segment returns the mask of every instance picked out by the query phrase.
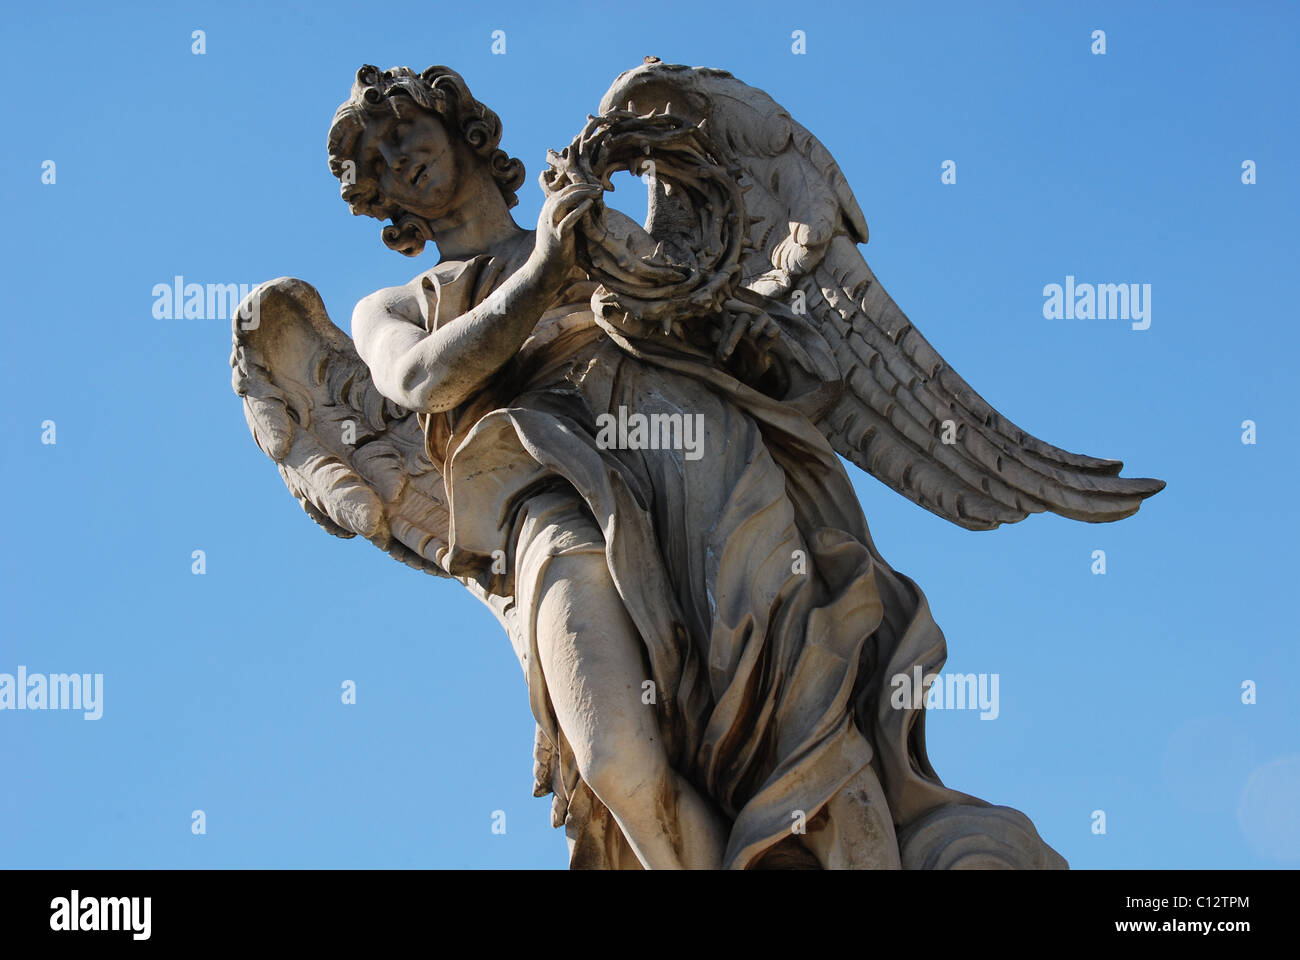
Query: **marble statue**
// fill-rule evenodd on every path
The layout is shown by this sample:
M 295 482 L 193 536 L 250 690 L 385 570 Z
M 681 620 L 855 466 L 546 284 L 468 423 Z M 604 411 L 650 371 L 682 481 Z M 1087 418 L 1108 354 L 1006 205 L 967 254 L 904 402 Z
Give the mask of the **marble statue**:
M 553 794 L 552 824 L 565 827 L 572 868 L 1065 868 L 1025 815 L 946 787 L 926 758 L 923 702 L 897 707 L 890 680 L 941 669 L 946 643 L 919 588 L 880 557 L 838 453 L 921 506 L 967 529 L 986 530 L 1045 510 L 1092 523 L 1129 517 L 1163 482 L 1118 477 L 1122 463 L 1065 452 L 1017 429 L 949 368 L 878 283 L 860 251 L 868 229 L 851 189 L 825 147 L 766 94 L 721 71 L 647 61 L 618 77 L 578 137 L 548 158 L 537 230 L 521 229 L 510 214 L 525 168 L 501 149 L 502 123 L 452 69 L 361 68 L 328 133 L 329 164 L 353 213 L 384 221 L 383 243 L 413 258 L 432 242 L 441 258 L 406 284 L 370 293 L 353 310 L 351 339 L 331 322 L 315 289 L 287 277 L 258 286 L 234 319 L 233 381 L 255 439 L 307 513 L 332 535 L 364 537 L 408 565 L 461 582 L 498 616 L 522 665 L 535 723 L 535 794 Z M 644 227 L 601 202 L 618 170 L 649 182 L 649 213 Z

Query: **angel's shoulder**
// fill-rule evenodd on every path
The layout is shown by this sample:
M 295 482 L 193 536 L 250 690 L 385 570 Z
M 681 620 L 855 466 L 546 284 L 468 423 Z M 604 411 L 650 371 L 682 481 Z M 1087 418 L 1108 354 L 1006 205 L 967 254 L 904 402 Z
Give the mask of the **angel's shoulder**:
M 456 291 L 461 295 L 450 298 L 454 302 L 466 295 L 479 275 L 481 268 L 491 262 L 488 256 L 477 256 L 465 261 L 443 261 L 417 275 L 405 284 L 379 289 L 361 299 L 353 310 L 353 324 L 382 323 L 386 320 L 397 319 L 423 327 L 428 327 L 430 316 L 436 316 L 440 300 L 450 291 Z
M 353 313 L 354 321 L 358 318 L 370 318 L 382 315 L 397 317 L 417 322 L 420 316 L 420 300 L 423 294 L 422 278 L 424 273 L 407 283 L 379 289 L 365 296 L 357 303 Z

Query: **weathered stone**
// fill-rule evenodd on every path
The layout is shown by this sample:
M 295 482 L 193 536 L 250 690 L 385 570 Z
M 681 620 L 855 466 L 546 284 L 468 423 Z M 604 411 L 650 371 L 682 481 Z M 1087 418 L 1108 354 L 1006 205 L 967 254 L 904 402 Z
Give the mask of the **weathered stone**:
M 666 65 L 652 59 L 618 78 L 577 140 L 550 159 L 537 231 L 522 230 L 509 214 L 524 166 L 500 150 L 501 124 L 453 71 L 363 68 L 329 132 L 329 163 L 353 212 L 388 221 L 383 241 L 412 257 L 433 241 L 442 259 L 407 284 L 370 294 L 353 311 L 353 341 L 332 324 L 314 288 L 286 277 L 260 286 L 235 320 L 234 383 L 257 441 L 309 514 L 334 535 L 365 537 L 407 564 L 460 581 L 499 616 L 525 672 L 537 728 L 536 793 L 554 793 L 553 822 L 566 826 L 573 867 L 1064 867 L 1023 815 L 944 787 L 924 755 L 924 691 L 899 699 L 897 682 L 939 671 L 947 649 L 921 592 L 879 556 L 837 452 L 922 506 L 966 528 L 987 529 L 1046 510 L 1093 523 L 1130 516 L 1162 482 L 1118 477 L 1120 463 L 1067 453 L 1025 434 L 986 404 L 921 337 L 862 260 L 867 224 L 842 174 L 825 148 L 768 96 L 720 71 Z M 644 228 L 601 203 L 609 175 L 626 168 L 650 179 L 650 215 Z

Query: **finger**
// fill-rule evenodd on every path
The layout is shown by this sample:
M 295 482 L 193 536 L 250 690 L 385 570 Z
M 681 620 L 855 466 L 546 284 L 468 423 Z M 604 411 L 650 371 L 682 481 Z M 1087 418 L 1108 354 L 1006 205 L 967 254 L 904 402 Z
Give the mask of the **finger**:
M 748 320 L 745 314 L 738 314 L 733 317 L 733 323 L 720 343 L 718 355 L 723 360 L 727 360 L 735 349 L 748 326 Z
M 557 225 L 577 206 L 592 204 L 604 191 L 597 185 L 580 184 L 575 186 L 581 189 L 571 193 L 566 192 L 557 196 L 550 212 L 551 221 L 552 225 Z
M 585 199 L 594 198 L 603 194 L 604 190 L 599 184 L 590 184 L 580 183 L 568 186 L 551 198 L 555 207 L 560 208 L 566 207 Z
M 587 213 L 589 201 L 584 204 L 584 205 L 569 212 L 560 222 L 556 228 L 557 236 L 563 237 L 569 235 L 573 232 L 573 226 L 575 222 Z
M 723 303 L 724 308 L 730 311 L 758 316 L 763 315 L 763 311 L 758 307 L 734 298 L 729 298 Z
M 579 218 L 591 207 L 593 200 L 588 198 L 568 213 L 558 224 L 557 231 L 560 235 L 570 229 L 572 224 Z
M 604 191 L 597 185 L 589 185 L 581 192 L 565 198 L 565 200 L 561 205 L 562 210 L 571 210 L 579 207 L 586 208 L 599 203 Z

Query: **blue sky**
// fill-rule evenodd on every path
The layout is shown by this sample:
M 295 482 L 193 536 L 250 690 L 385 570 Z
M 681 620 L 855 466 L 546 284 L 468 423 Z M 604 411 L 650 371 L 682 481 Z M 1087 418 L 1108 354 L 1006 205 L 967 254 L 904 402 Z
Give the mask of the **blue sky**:
M 853 187 L 872 230 L 866 256 L 887 289 L 949 362 L 1004 415 L 1052 444 L 1126 461 L 1126 475 L 1162 477 L 1170 486 L 1131 520 L 1097 527 L 1042 515 L 988 534 L 957 529 L 854 470 L 871 531 L 886 560 L 921 584 L 949 641 L 949 671 L 999 674 L 1000 717 L 938 710 L 927 719 L 930 758 L 948 785 L 1023 810 L 1074 867 L 1271 867 L 1300 865 L 1300 667 L 1295 616 L 1297 430 L 1294 404 L 1297 175 L 1295 4 L 1236 4 L 674 4 L 425 4 L 383 8 L 338 3 L 44 4 L 22 8 L 0 38 L 7 109 L 0 173 L 6 216 L 0 250 L 11 323 L 0 361 L 9 400 L 0 407 L 7 530 L 0 553 L 0 671 L 103 673 L 104 713 L 96 722 L 68 712 L 0 712 L 0 867 L 564 867 L 565 841 L 530 788 L 533 727 L 522 674 L 495 620 L 456 584 L 413 572 L 363 542 L 331 539 L 301 511 L 252 440 L 230 385 L 228 322 L 153 318 L 152 286 L 173 280 L 252 284 L 285 274 L 313 282 L 344 329 L 355 301 L 433 265 L 433 247 L 414 263 L 382 246 L 377 222 L 350 216 L 326 167 L 325 132 L 359 65 L 452 65 L 505 122 L 504 146 L 529 167 L 516 219 L 535 225 L 544 150 L 568 144 L 613 78 L 646 56 L 722 68 L 769 92 L 829 147 Z M 1044 320 L 1042 289 L 1066 279 L 1151 284 L 1152 326 L 1139 332 L 1121 320 Z M 340 704 L 341 681 L 356 681 L 357 704 Z M 190 832 L 194 809 L 206 811 L 207 835 Z M 492 31 L 506 31 L 506 55 L 491 54 Z M 1094 29 L 1106 30 L 1106 54 L 1090 53 Z M 939 182 L 943 161 L 956 162 L 957 184 Z M 1242 444 L 1243 420 L 1257 422 L 1257 444 Z M 807 54 L 791 53 L 792 31 L 805 30 Z M 1093 550 L 1106 551 L 1106 575 L 1091 573 Z M 193 30 L 206 31 L 206 53 L 191 53 Z M 1242 704 L 1242 682 L 1257 684 L 1257 703 Z M 1255 161 L 1257 183 L 1242 184 L 1243 161 Z M 202 549 L 207 573 L 193 575 L 191 553 Z M 41 443 L 45 420 L 56 422 L 56 444 Z M 506 834 L 491 832 L 495 810 L 506 811 Z

